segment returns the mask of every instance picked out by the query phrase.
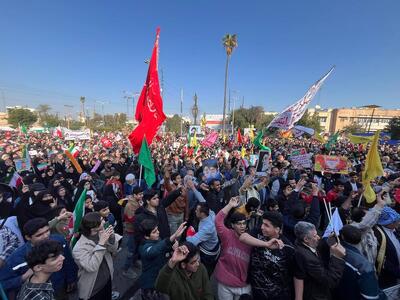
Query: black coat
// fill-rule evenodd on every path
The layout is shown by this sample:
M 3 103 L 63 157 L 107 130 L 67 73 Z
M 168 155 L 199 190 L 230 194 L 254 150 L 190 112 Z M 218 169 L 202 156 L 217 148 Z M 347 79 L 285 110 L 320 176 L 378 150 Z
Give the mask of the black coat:
M 314 253 L 306 246 L 301 243 L 296 242 L 296 251 L 295 258 L 296 262 L 295 271 L 295 277 L 304 280 L 304 285 L 303 300 L 327 300 L 332 299 L 330 290 L 336 287 L 339 283 L 345 268 L 345 260 L 337 258 L 333 256 L 330 257 L 328 267 L 326 268 L 320 256 Z
M 349 196 L 352 191 L 352 186 L 350 182 L 346 182 L 344 185 L 344 194 Z M 361 189 L 363 185 L 361 183 L 357 182 L 356 183 L 358 190 Z
M 160 235 L 160 239 L 168 238 L 171 234 L 169 225 L 167 215 L 165 208 L 174 202 L 181 194 L 181 190 L 178 189 L 168 194 L 168 196 L 163 199 L 160 203 L 156 210 L 157 212 L 157 216 L 150 211 L 144 207 L 140 207 L 136 210 L 135 215 L 135 222 L 134 226 L 135 228 L 135 232 L 139 232 L 140 225 L 143 220 L 148 219 L 153 219 L 158 222 L 158 227 Z

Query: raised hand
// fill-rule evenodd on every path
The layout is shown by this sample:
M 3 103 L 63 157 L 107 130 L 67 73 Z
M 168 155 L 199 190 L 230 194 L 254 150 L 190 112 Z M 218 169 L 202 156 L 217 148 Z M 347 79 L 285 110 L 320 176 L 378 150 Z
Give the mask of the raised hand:
M 171 234 L 170 241 L 172 242 L 176 241 L 176 239 L 180 237 L 183 233 L 187 227 L 187 225 L 186 227 L 187 222 L 184 222 L 181 224 L 180 225 L 176 231 L 172 236 Z
M 239 206 L 240 202 L 240 197 L 232 197 L 229 202 L 228 204 L 232 207 L 230 208 L 237 208 L 235 207 Z
M 62 213 L 58 216 L 59 221 L 60 220 L 67 220 L 71 218 L 72 217 L 72 213 L 68 211 L 66 211 Z
M 299 191 L 300 191 L 307 182 L 304 178 L 303 178 L 299 180 L 296 185 L 296 190 Z
M 184 260 L 187 256 L 189 252 L 188 248 L 184 245 L 183 245 L 181 246 L 180 246 L 175 249 L 173 254 L 170 260 L 175 264 Z
M 114 234 L 114 230 L 112 226 L 110 226 L 104 230 L 100 231 L 99 234 L 99 245 L 100 245 L 104 246 L 108 241 L 110 237 Z

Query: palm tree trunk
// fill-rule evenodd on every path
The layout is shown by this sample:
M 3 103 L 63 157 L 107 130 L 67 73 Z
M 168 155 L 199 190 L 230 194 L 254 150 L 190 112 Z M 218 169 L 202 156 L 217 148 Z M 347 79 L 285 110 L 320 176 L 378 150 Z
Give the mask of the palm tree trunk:
M 223 115 L 223 129 L 222 134 L 223 132 L 223 137 L 225 136 L 226 124 L 226 101 L 227 87 L 228 75 L 229 57 L 231 56 L 227 55 L 226 63 L 225 74 L 224 94 L 224 98 Z

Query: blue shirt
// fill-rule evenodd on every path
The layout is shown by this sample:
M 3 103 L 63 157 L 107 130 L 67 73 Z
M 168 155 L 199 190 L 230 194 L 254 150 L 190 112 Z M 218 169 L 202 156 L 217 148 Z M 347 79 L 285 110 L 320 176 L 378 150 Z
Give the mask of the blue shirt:
M 210 251 L 214 249 L 218 243 L 218 238 L 215 225 L 215 213 L 211 210 L 209 210 L 209 216 L 205 218 L 199 222 L 198 231 L 195 235 L 186 238 L 187 241 L 192 243 L 197 246 L 201 244 L 201 247 L 205 249 Z

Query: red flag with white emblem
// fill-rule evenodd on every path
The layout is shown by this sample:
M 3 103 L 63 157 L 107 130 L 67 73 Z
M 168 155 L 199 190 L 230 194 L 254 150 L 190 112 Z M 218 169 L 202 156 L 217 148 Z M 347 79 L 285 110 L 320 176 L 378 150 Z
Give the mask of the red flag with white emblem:
M 135 118 L 139 123 L 137 127 L 133 130 L 129 136 L 129 139 L 135 153 L 139 153 L 144 136 L 145 136 L 149 145 L 150 145 L 153 139 L 166 117 L 163 111 L 163 104 L 160 92 L 160 87 L 158 75 L 158 46 L 160 29 L 157 27 L 156 41 L 153 50 L 151 59 L 149 63 L 149 67 L 146 80 L 137 104 Z

